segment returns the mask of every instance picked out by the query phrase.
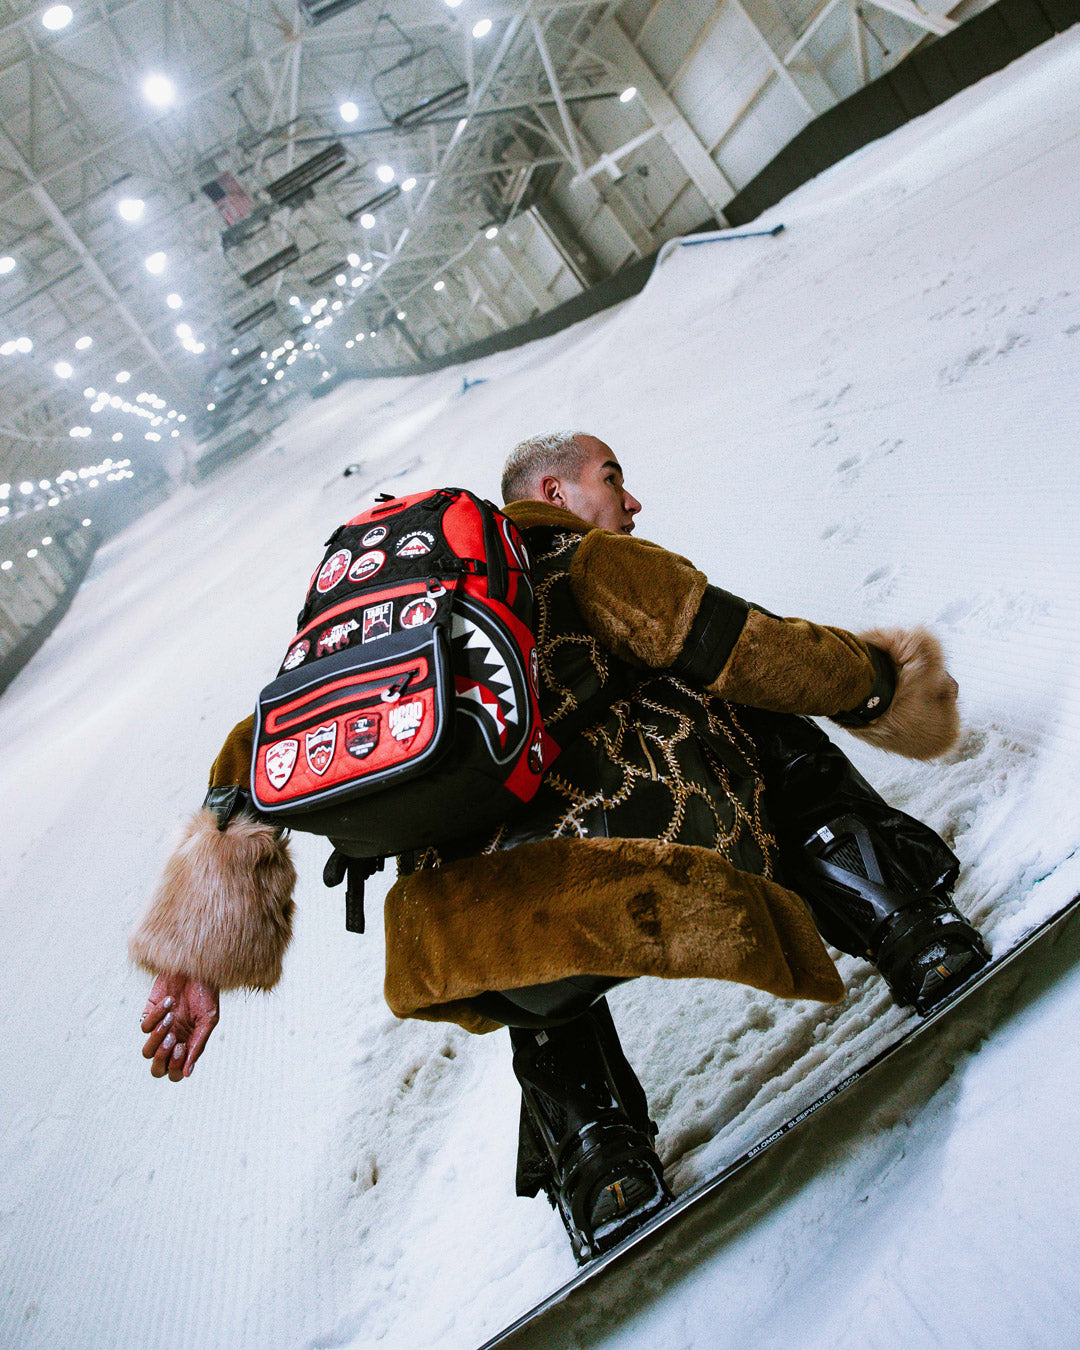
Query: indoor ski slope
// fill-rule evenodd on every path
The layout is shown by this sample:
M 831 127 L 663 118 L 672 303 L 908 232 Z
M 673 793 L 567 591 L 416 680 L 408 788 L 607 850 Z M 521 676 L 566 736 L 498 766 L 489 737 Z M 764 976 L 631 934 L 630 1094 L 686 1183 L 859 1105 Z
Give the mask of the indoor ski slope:
M 756 224 L 786 223 L 781 236 L 676 249 L 639 298 L 547 341 L 425 378 L 350 384 L 298 410 L 270 446 L 198 489 L 187 488 L 103 550 L 66 619 L 0 703 L 3 770 L 0 980 L 0 1345 L 58 1350 L 338 1347 L 469 1350 L 574 1272 L 569 1245 L 547 1202 L 513 1197 L 517 1102 L 506 1037 L 393 1019 L 381 1000 L 382 934 L 347 935 L 341 894 L 321 887 L 322 846 L 300 837 L 297 933 L 280 988 L 269 997 L 226 996 L 221 1023 L 190 1082 L 154 1082 L 138 1052 L 147 980 L 127 967 L 124 944 L 222 738 L 278 666 L 322 539 L 378 492 L 457 482 L 495 496 L 502 457 L 522 435 L 572 425 L 614 446 L 644 507 L 638 532 L 690 555 L 716 583 L 780 612 L 851 626 L 927 621 L 944 637 L 967 728 L 960 749 L 936 767 L 911 766 L 838 738 L 880 789 L 945 833 L 966 865 L 957 899 L 998 946 L 1080 889 L 1080 551 L 1077 546 L 1080 355 L 1080 29 L 1073 30 L 813 181 Z M 872 1081 L 814 1120 L 648 1264 L 612 1281 L 579 1321 L 528 1343 L 652 1348 L 1060 1347 L 1078 1342 L 1080 1249 L 1080 926 L 1074 923 Z M 830 1011 L 708 982 L 639 981 L 612 994 L 613 1011 L 661 1126 L 659 1146 L 678 1191 L 722 1163 L 861 1057 L 899 1016 L 866 966 L 844 957 L 850 1000 Z

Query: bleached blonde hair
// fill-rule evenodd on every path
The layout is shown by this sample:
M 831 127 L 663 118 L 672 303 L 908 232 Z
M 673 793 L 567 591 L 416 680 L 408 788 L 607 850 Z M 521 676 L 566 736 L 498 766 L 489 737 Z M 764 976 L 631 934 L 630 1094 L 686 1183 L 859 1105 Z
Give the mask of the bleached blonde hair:
M 530 497 L 545 473 L 574 479 L 589 453 L 581 445 L 581 437 L 592 434 L 579 431 L 562 430 L 528 438 L 518 443 L 509 454 L 502 473 L 501 488 L 504 504 Z

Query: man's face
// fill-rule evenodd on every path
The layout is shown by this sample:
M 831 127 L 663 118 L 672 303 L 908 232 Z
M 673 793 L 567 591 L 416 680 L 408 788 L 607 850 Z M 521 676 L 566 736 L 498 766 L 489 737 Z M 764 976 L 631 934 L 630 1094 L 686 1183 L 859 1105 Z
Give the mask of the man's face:
M 588 454 L 574 482 L 564 478 L 558 481 L 558 501 L 555 494 L 545 493 L 546 497 L 569 510 L 591 525 L 616 532 L 631 533 L 634 528 L 633 518 L 641 509 L 641 504 L 624 487 L 621 467 L 614 454 L 606 444 L 594 437 L 582 435 L 577 442 Z

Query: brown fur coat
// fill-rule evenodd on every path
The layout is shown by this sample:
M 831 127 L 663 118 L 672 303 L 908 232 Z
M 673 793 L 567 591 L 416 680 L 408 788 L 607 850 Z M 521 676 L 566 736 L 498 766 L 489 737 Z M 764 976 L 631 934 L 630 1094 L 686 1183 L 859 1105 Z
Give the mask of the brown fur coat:
M 764 855 L 726 857 L 720 832 L 703 846 L 692 832 L 659 826 L 639 837 L 542 837 L 425 867 L 400 877 L 386 898 L 386 998 L 397 1016 L 455 1021 L 475 1032 L 496 1027 L 468 1005 L 472 995 L 579 975 L 704 977 L 732 980 L 784 996 L 836 1001 L 844 990 L 800 897 L 769 878 L 767 829 L 754 832 Z M 276 981 L 288 937 L 293 876 L 286 846 L 267 826 L 234 818 L 222 833 L 204 811 L 170 861 L 146 917 L 130 943 L 133 957 L 149 971 L 185 971 L 222 987 L 268 988 Z M 615 660 L 645 673 L 668 666 L 687 640 L 707 579 L 685 559 L 645 541 L 590 528 L 564 510 L 525 501 L 507 509 L 519 527 L 572 540 L 573 554 L 566 579 L 587 633 Z M 865 642 L 848 632 L 752 611 L 726 663 L 707 691 L 688 691 L 699 704 L 722 710 L 728 700 L 783 712 L 831 715 L 855 706 L 866 697 L 874 677 Z M 941 753 L 955 737 L 955 689 L 930 634 L 874 634 L 898 662 L 899 680 L 893 707 L 861 734 L 903 754 Z M 230 733 L 212 769 L 211 786 L 247 782 L 253 725 L 249 717 Z M 666 779 L 640 738 L 652 771 L 649 793 Z M 626 781 L 648 775 L 627 758 Z

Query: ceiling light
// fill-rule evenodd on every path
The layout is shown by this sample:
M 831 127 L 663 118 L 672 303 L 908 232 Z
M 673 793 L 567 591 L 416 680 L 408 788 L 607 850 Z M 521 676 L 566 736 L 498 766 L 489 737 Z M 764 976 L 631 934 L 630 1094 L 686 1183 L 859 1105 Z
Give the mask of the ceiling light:
M 1 344 L 0 345 L 0 355 L 7 356 L 14 354 L 16 350 L 16 345 L 15 341 L 10 339 Z
M 88 348 L 92 345 L 92 339 L 90 336 L 84 335 L 77 340 L 74 345 L 77 350 L 84 350 Z
M 365 229 L 372 229 L 375 225 L 375 217 L 370 213 L 365 213 L 360 216 L 360 224 Z
M 276 381 L 282 379 L 285 373 L 283 370 L 276 371 L 274 377 Z
M 398 321 L 403 321 L 406 317 L 406 312 L 402 310 L 398 310 L 396 314 Z
M 85 398 L 90 399 L 95 399 L 97 391 L 92 387 L 86 387 L 83 392 Z
M 6 560 L 0 565 L 0 569 L 5 570 L 10 570 L 14 564 L 10 560 Z
M 445 281 L 441 280 L 436 281 L 433 287 L 434 291 L 439 292 L 443 291 L 445 288 Z
M 334 279 L 336 285 L 340 287 L 346 285 L 348 278 L 344 273 L 338 273 Z
M 48 31 L 58 31 L 63 29 L 72 21 L 73 12 L 67 5 L 57 4 L 46 10 L 41 17 L 42 24 Z
M 167 257 L 164 252 L 158 251 L 146 257 L 144 266 L 148 272 L 153 275 L 160 275 L 165 269 L 167 262 Z
M 394 181 L 395 175 L 394 169 L 390 165 L 383 164 L 378 167 L 375 174 L 382 183 L 388 184 Z
M 169 78 L 156 72 L 147 76 L 142 82 L 142 91 L 145 98 L 155 107 L 164 108 L 171 106 L 177 97 L 175 87 Z
M 350 266 L 355 268 L 359 266 L 361 260 L 359 255 L 355 253 L 348 253 L 347 260 Z
M 23 336 L 15 340 L 15 347 L 17 352 L 24 354 L 28 354 L 33 348 L 33 342 L 27 337 Z
M 38 550 L 35 548 L 29 549 L 26 556 L 31 559 L 38 555 Z
M 359 110 L 356 104 L 351 101 L 345 101 L 339 107 L 339 114 L 342 120 L 348 123 L 355 121 L 359 115 Z
M 363 263 L 360 270 L 363 272 L 369 272 L 372 268 L 374 264 L 370 261 Z
M 485 239 L 492 240 L 498 235 L 498 227 L 493 225 L 484 230 Z
M 622 103 L 628 103 L 636 96 L 637 90 L 635 86 L 628 86 L 619 94 L 619 101 Z
M 29 482 L 24 482 L 20 484 L 20 492 L 24 495 L 30 495 L 33 491 L 33 484 Z
M 491 30 L 492 26 L 492 21 L 488 19 L 482 19 L 473 26 L 472 35 L 474 38 L 481 39 L 487 35 Z
M 118 431 L 114 433 L 111 438 L 114 443 L 122 441 L 123 437 L 123 433 Z
M 181 323 L 175 326 L 175 334 L 183 341 L 191 341 L 193 338 L 193 333 L 191 327 L 186 323 Z
M 11 255 L 5 255 L 0 258 L 0 275 L 5 275 L 11 272 L 16 267 L 16 260 Z
M 60 360 L 54 366 L 54 372 L 59 378 L 64 379 L 70 378 L 73 373 L 73 368 L 68 362 Z
M 150 431 L 150 432 L 145 433 L 145 440 L 153 442 L 159 442 L 161 438 L 157 432 Z
M 42 538 L 41 542 L 43 546 L 49 546 L 52 542 L 52 536 L 47 536 Z
M 415 188 L 417 181 L 415 177 L 410 176 L 403 180 L 401 184 L 402 191 L 407 193 L 412 191 Z
M 122 370 L 116 373 L 115 379 L 117 383 L 123 384 L 128 382 L 131 377 L 130 372 L 126 370 Z
M 171 293 L 166 296 L 166 304 L 171 309 L 179 309 L 183 304 L 182 297 L 177 293 Z
M 445 0 L 446 5 L 451 8 L 455 8 L 459 7 L 463 0 Z
M 366 335 L 362 332 L 356 334 L 355 341 L 359 342 L 364 340 Z
M 145 208 L 145 203 L 142 199 L 125 197 L 118 202 L 116 209 L 121 218 L 129 223 L 137 223 L 141 218 Z
M 353 288 L 357 288 L 363 284 L 366 278 L 362 275 L 358 275 L 352 279 L 352 283 L 351 284 Z

